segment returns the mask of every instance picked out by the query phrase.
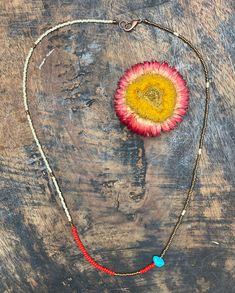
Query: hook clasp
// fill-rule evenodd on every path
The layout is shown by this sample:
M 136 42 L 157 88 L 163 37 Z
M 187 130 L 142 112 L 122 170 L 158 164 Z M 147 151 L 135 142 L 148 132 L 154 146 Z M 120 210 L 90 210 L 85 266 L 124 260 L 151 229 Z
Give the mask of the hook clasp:
M 133 20 L 129 22 L 122 20 L 124 21 L 119 21 L 119 27 L 125 31 L 128 32 L 132 31 L 137 25 L 143 21 L 142 19 L 136 19 L 134 20 Z

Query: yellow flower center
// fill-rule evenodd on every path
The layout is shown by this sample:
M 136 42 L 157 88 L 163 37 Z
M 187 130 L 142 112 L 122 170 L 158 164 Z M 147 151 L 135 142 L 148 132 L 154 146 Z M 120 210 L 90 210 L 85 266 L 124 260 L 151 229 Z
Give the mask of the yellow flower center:
M 175 87 L 172 81 L 168 78 L 156 73 L 145 73 L 134 80 L 127 86 L 126 93 L 126 101 L 129 107 L 141 117 L 147 119 L 151 120 L 155 122 L 162 122 L 171 117 L 174 111 L 176 100 L 177 95 Z

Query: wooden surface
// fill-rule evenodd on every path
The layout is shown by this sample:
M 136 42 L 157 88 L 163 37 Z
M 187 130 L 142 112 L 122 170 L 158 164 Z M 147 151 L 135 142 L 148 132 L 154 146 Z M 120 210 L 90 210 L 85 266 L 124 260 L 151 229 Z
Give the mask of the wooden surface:
M 119 292 L 234 293 L 235 258 L 234 251 L 235 224 L 234 219 L 234 110 L 234 20 L 233 1 L 208 0 L 188 1 L 134 1 L 120 0 L 87 1 L 1 0 L 0 5 L 0 39 L 1 105 L 0 109 L 1 125 L 0 138 L 1 182 L 0 292 Z M 212 80 L 209 124 L 199 170 L 199 176 L 189 210 L 170 250 L 165 257 L 166 265 L 162 270 L 155 269 L 144 275 L 126 278 L 111 277 L 95 270 L 83 258 L 73 240 L 59 201 L 33 139 L 24 114 L 21 85 L 23 64 L 28 50 L 39 35 L 57 23 L 78 18 L 127 19 L 137 17 L 147 18 L 173 28 L 190 39 L 204 55 Z M 82 239 L 94 258 L 110 268 L 119 271 L 133 271 L 151 262 L 152 255 L 159 254 L 168 238 L 185 199 L 196 154 L 204 104 L 202 69 L 194 53 L 178 39 L 154 28 L 140 24 L 131 35 L 119 30 L 118 26 L 85 24 L 62 29 L 52 34 L 38 46 L 31 63 L 29 75 L 29 100 L 34 123 L 49 160 L 58 179 Z M 180 71 L 187 81 L 191 92 L 190 108 L 187 116 L 176 130 L 159 138 L 144 138 L 129 132 L 119 121 L 114 112 L 113 97 L 117 82 L 125 69 L 135 63 L 151 59 L 166 60 Z

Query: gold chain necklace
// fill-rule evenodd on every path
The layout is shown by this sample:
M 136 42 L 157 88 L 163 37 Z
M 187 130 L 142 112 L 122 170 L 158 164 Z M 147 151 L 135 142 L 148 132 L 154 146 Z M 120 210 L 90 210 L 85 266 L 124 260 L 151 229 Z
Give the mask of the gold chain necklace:
M 163 258 L 168 250 L 184 217 L 189 205 L 196 179 L 199 162 L 202 152 L 208 117 L 209 95 L 209 88 L 210 84 L 208 76 L 208 70 L 205 62 L 202 56 L 192 43 L 179 33 L 161 25 L 150 21 L 146 19 L 137 19 L 130 22 L 114 20 L 83 19 L 76 19 L 78 20 L 69 21 L 59 24 L 49 29 L 38 38 L 30 49 L 25 61 L 23 73 L 23 92 L 24 106 L 28 122 L 35 141 L 46 167 L 48 173 L 54 185 L 60 200 L 64 211 L 71 228 L 74 239 L 86 259 L 96 268 L 112 276 L 131 276 L 145 273 L 155 267 L 161 267 L 165 264 Z M 32 120 L 28 105 L 27 86 L 28 73 L 29 63 L 35 49 L 42 40 L 51 33 L 61 28 L 75 24 L 85 24 L 88 23 L 94 23 L 118 25 L 123 31 L 130 32 L 140 23 L 155 27 L 177 37 L 189 46 L 195 53 L 199 59 L 203 68 L 205 79 L 205 105 L 203 118 L 198 147 L 198 150 L 194 166 L 190 185 L 182 210 L 164 247 L 159 256 L 153 256 L 153 261 L 145 267 L 133 272 L 116 272 L 103 266 L 94 260 L 89 254 L 78 235 L 77 230 L 73 223 L 71 214 L 61 190 L 40 142 L 34 126 Z

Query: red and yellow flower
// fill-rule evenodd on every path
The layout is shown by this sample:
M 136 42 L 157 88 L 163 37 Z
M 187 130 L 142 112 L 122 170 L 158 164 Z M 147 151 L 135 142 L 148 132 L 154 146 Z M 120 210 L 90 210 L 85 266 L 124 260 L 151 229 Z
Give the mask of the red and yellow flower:
M 126 70 L 122 77 L 119 80 L 115 95 L 114 104 L 116 114 L 122 123 L 127 126 L 128 129 L 140 135 L 147 136 L 157 136 L 161 134 L 161 132 L 168 132 L 175 128 L 182 120 L 187 111 L 189 102 L 189 90 L 181 74 L 174 68 L 169 66 L 167 62 L 162 62 L 162 63 L 155 61 L 146 62 L 136 64 Z

